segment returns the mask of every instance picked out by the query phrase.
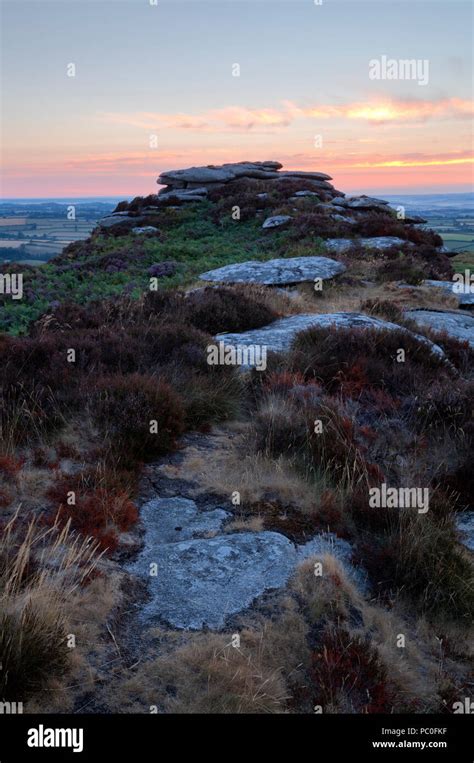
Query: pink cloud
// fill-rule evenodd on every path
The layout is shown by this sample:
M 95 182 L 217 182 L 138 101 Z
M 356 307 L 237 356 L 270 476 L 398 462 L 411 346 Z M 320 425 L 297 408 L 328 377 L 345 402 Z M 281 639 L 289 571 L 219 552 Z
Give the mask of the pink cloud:
M 216 130 L 245 131 L 261 128 L 274 128 L 287 127 L 296 121 L 306 119 L 337 119 L 368 122 L 376 125 L 393 122 L 398 123 L 418 123 L 433 119 L 466 119 L 471 117 L 474 111 L 471 101 L 453 97 L 430 101 L 420 100 L 387 99 L 381 98 L 355 102 L 337 106 L 324 104 L 302 107 L 290 101 L 283 101 L 280 108 L 248 108 L 237 106 L 230 106 L 220 109 L 212 109 L 198 114 L 147 112 L 121 113 L 109 112 L 98 116 L 102 121 L 150 130 L 157 129 L 189 130 L 207 132 L 212 132 Z

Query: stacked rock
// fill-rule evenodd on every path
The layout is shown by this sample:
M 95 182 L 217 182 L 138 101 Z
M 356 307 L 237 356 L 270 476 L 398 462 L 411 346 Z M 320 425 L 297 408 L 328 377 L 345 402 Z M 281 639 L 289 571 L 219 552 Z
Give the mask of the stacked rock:
M 237 180 L 262 180 L 278 182 L 295 180 L 307 182 L 307 192 L 318 196 L 326 201 L 344 195 L 328 182 L 332 179 L 329 175 L 319 172 L 290 171 L 280 172 L 283 165 L 275 161 L 264 161 L 262 162 L 248 162 L 228 163 L 221 165 L 211 165 L 164 172 L 159 177 L 157 183 L 165 186 L 159 193 L 158 198 L 162 200 L 175 197 L 180 201 L 195 201 L 206 196 L 209 190 L 218 188 Z
M 241 162 L 202 166 L 166 171 L 159 176 L 157 183 L 162 186 L 158 193 L 142 198 L 138 198 L 129 204 L 123 201 L 115 211 L 98 222 L 101 229 L 114 228 L 114 233 L 132 231 L 138 235 L 158 235 L 159 211 L 164 207 L 204 201 L 212 191 L 229 187 L 235 182 L 244 180 L 249 184 L 255 183 L 255 198 L 261 200 L 267 200 L 273 183 L 285 190 L 288 185 L 288 201 L 295 203 L 307 197 L 316 197 L 321 211 L 325 210 L 333 220 L 355 224 L 367 213 L 374 210 L 391 214 L 388 202 L 366 196 L 347 197 L 330 183 L 331 177 L 323 172 L 294 170 L 281 172 L 282 164 L 276 161 L 250 162 Z M 264 220 L 262 228 L 269 229 L 291 224 L 292 215 L 275 215 Z M 405 221 L 416 224 L 425 222 L 422 218 L 410 218 Z M 262 192 L 261 181 L 265 181 L 265 192 Z

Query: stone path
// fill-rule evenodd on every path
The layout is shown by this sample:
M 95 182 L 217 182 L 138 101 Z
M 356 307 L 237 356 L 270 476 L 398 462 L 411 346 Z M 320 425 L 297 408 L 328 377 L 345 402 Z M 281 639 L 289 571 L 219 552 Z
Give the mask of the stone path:
M 181 478 L 179 464 L 185 459 L 187 443 L 194 454 L 197 447 L 204 460 L 213 459 L 215 450 L 222 448 L 222 432 L 208 435 L 197 434 L 184 437 L 185 450 L 163 458 L 162 462 L 148 466 L 149 493 L 162 495 L 146 501 L 139 512 L 143 534 L 143 546 L 134 561 L 127 566 L 127 571 L 147 584 L 149 596 L 138 612 L 139 620 L 148 625 L 163 623 L 179 629 L 222 629 L 228 618 L 255 604 L 264 593 L 284 587 L 297 565 L 305 559 L 330 553 L 339 560 L 356 585 L 365 590 L 367 585 L 364 571 L 351 565 L 352 548 L 350 544 L 330 533 L 319 533 L 307 542 L 297 545 L 281 533 L 270 530 L 254 532 L 226 532 L 226 526 L 233 517 L 235 509 L 228 498 L 223 500 L 199 491 L 199 484 Z M 195 499 L 188 498 L 195 493 Z
M 200 511 L 192 501 L 180 498 L 168 499 L 154 499 L 143 507 L 141 519 L 145 526 L 145 547 L 129 571 L 149 579 L 150 601 L 145 604 L 141 614 L 146 622 L 162 619 L 175 628 L 192 629 L 218 629 L 224 627 L 227 616 L 243 611 L 266 591 L 284 586 L 299 562 L 314 555 L 331 552 L 346 561 L 351 552 L 349 544 L 330 535 L 319 537 L 302 546 L 296 546 L 280 533 L 270 531 L 221 533 L 223 523 L 230 515 L 222 510 Z M 207 533 L 214 533 L 216 537 L 201 537 Z

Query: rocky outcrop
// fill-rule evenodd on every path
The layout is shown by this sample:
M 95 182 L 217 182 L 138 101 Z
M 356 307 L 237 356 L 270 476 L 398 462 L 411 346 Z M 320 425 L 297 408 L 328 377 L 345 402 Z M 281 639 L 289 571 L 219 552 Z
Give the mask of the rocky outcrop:
M 419 334 L 415 334 L 396 324 L 360 313 L 342 313 L 318 314 L 301 314 L 280 319 L 266 326 L 240 333 L 217 334 L 216 339 L 230 345 L 251 346 L 258 345 L 265 346 L 268 351 L 280 352 L 289 350 L 296 335 L 300 332 L 312 327 L 326 327 L 388 330 L 397 330 L 410 333 L 414 336 L 436 355 L 444 357 L 444 352 L 440 347 Z
M 219 629 L 224 627 L 227 617 L 245 610 L 260 596 L 268 590 L 284 587 L 298 564 L 304 559 L 329 553 L 339 559 L 355 582 L 364 585 L 365 578 L 361 570 L 351 567 L 350 561 L 352 553 L 350 544 L 329 533 L 316 536 L 304 545 L 297 546 L 282 534 L 273 531 L 230 533 L 223 532 L 223 526 L 230 514 L 223 509 L 199 510 L 194 501 L 177 497 L 150 500 L 141 509 L 141 520 L 145 529 L 144 546 L 136 561 L 129 567 L 129 571 L 148 582 L 149 598 L 141 613 L 144 621 L 148 623 L 163 621 L 178 629 Z
M 160 175 L 157 182 L 165 187 L 159 193 L 159 199 L 166 199 L 179 194 L 182 201 L 190 200 L 196 192 L 196 185 L 200 185 L 202 189 L 211 189 L 243 179 L 254 180 L 263 180 L 279 182 L 284 181 L 306 181 L 308 186 L 307 190 L 328 199 L 339 197 L 343 195 L 331 185 L 329 175 L 319 172 L 291 171 L 280 172 L 282 165 L 275 161 L 265 161 L 263 162 L 248 162 L 228 163 L 221 165 L 211 165 L 178 170 L 166 171 Z
M 432 266 L 424 271 L 430 278 L 447 278 L 453 270 L 442 254 L 451 255 L 441 245 L 441 240 L 430 231 L 417 232 L 407 226 L 423 222 L 422 218 L 397 219 L 395 212 L 385 200 L 364 195 L 347 197 L 330 183 L 331 177 L 323 172 L 295 170 L 283 171 L 280 163 L 276 161 L 252 162 L 246 161 L 165 171 L 159 177 L 157 182 L 163 186 L 158 193 L 120 203 L 116 211 L 99 221 L 98 227 L 115 235 L 124 235 L 137 228 L 151 233 L 150 227 L 163 227 L 164 210 L 188 204 L 206 204 L 205 216 L 212 219 L 232 214 L 232 219 L 261 219 L 261 227 L 267 237 L 274 235 L 275 229 L 289 228 L 289 240 L 297 235 L 298 228 L 312 230 L 314 236 L 323 239 L 326 254 L 343 255 L 352 250 L 357 257 L 356 249 L 373 250 L 374 254 L 393 248 L 419 255 L 425 263 L 432 253 Z M 234 217 L 234 208 L 239 209 L 239 216 Z
M 274 259 L 265 262 L 251 261 L 225 266 L 202 274 L 199 278 L 205 281 L 214 281 L 226 283 L 257 283 L 267 285 L 285 285 L 313 281 L 317 278 L 324 280 L 330 279 L 346 270 L 343 264 L 329 258 L 315 256 L 313 257 L 302 257 Z
M 436 331 L 446 332 L 448 334 L 461 341 L 467 341 L 474 350 L 474 316 L 462 312 L 450 311 L 426 310 L 409 310 L 404 314 L 408 317 L 412 319 L 419 325 L 431 328 Z
M 177 184 L 177 188 L 185 188 L 190 184 L 198 183 L 207 184 L 226 183 L 242 177 L 257 179 L 274 179 L 278 177 L 277 171 L 283 166 L 278 162 L 266 161 L 262 162 L 249 162 L 229 163 L 221 165 L 210 165 L 177 170 L 166 171 L 160 175 L 157 183 L 173 187 Z

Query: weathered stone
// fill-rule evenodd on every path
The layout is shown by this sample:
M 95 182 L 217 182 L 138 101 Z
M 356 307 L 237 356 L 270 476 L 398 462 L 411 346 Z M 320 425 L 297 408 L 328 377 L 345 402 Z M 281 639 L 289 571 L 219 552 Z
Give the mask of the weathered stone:
M 144 216 L 129 216 L 128 213 L 117 213 L 103 218 L 98 221 L 98 226 L 105 228 L 109 228 L 118 225 L 126 225 L 130 227 L 136 227 L 138 224 L 146 219 Z
M 474 348 L 474 317 L 466 312 L 427 310 L 409 310 L 404 314 L 413 320 L 419 325 L 429 327 L 437 331 L 443 331 L 461 341 L 467 341 L 472 348 Z
M 334 238 L 328 239 L 323 243 L 327 251 L 341 254 L 349 250 L 354 246 L 360 246 L 367 249 L 374 249 L 383 250 L 393 246 L 412 245 L 412 243 L 398 237 L 390 236 L 384 237 L 356 238 L 353 239 L 341 238 Z
M 449 281 L 426 280 L 422 283 L 426 286 L 440 289 L 444 292 L 451 294 L 458 299 L 460 305 L 474 305 L 474 287 L 469 284 L 464 285 L 456 282 Z
M 199 511 L 194 501 L 179 497 L 153 499 L 144 504 L 140 511 L 140 520 L 145 525 L 147 533 L 147 544 L 151 549 L 162 544 L 175 543 L 195 539 L 209 533 L 214 533 L 220 530 L 223 524 L 231 515 L 223 509 L 216 509 L 209 511 Z
M 329 553 L 338 558 L 355 582 L 363 585 L 365 581 L 363 573 L 353 568 L 350 562 L 352 550 L 350 544 L 328 533 L 317 536 L 304 545 L 297 547 L 284 536 L 275 532 L 251 532 L 216 535 L 229 515 L 225 510 L 199 511 L 193 501 L 181 498 L 152 499 L 141 509 L 141 520 L 145 528 L 144 546 L 136 561 L 129 566 L 130 571 L 148 581 L 150 597 L 140 614 L 146 622 L 162 620 L 177 628 L 198 629 L 205 627 L 216 629 L 224 627 L 226 618 L 247 608 L 265 591 L 285 586 L 298 564 L 308 558 Z M 156 576 L 152 573 L 156 564 Z
M 298 333 L 312 327 L 355 329 L 397 330 L 410 333 L 429 348 L 436 355 L 444 357 L 444 352 L 440 347 L 419 334 L 414 334 L 406 329 L 394 323 L 360 313 L 342 312 L 326 314 L 301 314 L 283 318 L 263 327 L 240 333 L 229 333 L 216 335 L 216 339 L 230 345 L 238 345 L 242 346 L 261 345 L 266 346 L 268 351 L 280 352 L 289 350 L 294 339 Z
M 228 163 L 221 165 L 211 165 L 200 167 L 193 167 L 186 169 L 166 171 L 160 175 L 157 182 L 160 184 L 190 183 L 188 184 L 201 183 L 225 183 L 242 177 L 246 177 L 258 179 L 276 179 L 279 175 L 277 171 L 282 165 L 277 162 L 270 161 L 268 162 L 248 162 Z
M 132 233 L 136 235 L 153 234 L 159 233 L 159 229 L 158 228 L 154 226 L 148 225 L 149 226 L 137 227 L 132 228 Z
M 283 258 L 271 260 L 265 262 L 253 261 L 232 264 L 204 273 L 198 277 L 202 280 L 232 283 L 258 283 L 268 285 L 280 285 L 313 281 L 317 278 L 324 280 L 332 278 L 346 270 L 343 264 L 326 257 L 308 257 Z
M 324 173 L 319 172 L 303 171 L 297 171 L 289 171 L 279 172 L 279 177 L 284 178 L 291 178 L 306 179 L 322 181 L 327 181 L 332 180 L 332 177 Z
M 205 193 L 200 193 L 201 188 L 196 191 L 186 189 L 182 190 L 178 189 L 176 190 L 172 190 L 165 193 L 160 193 L 158 198 L 160 202 L 175 198 L 181 202 L 194 202 L 198 201 L 200 202 L 204 200 L 207 191 L 205 188 Z
M 389 202 L 387 201 L 363 195 L 359 197 L 353 197 L 337 198 L 332 201 L 333 204 L 337 206 L 343 206 L 352 209 L 361 209 L 370 210 L 388 206 Z
M 202 167 L 193 167 L 188 169 L 174 170 L 162 173 L 158 179 L 158 183 L 163 184 L 172 184 L 176 181 L 183 182 L 205 183 L 210 182 L 227 182 L 236 176 L 229 170 L 225 170 L 216 168 Z
M 269 229 L 283 226 L 289 223 L 292 219 L 292 217 L 287 215 L 276 215 L 278 216 L 273 216 L 266 219 L 262 225 L 262 229 Z
M 331 218 L 335 221 L 342 222 L 350 224 L 357 224 L 358 220 L 354 218 L 347 215 L 335 214 L 331 214 Z
M 302 190 L 294 193 L 294 197 L 318 197 L 318 195 L 315 191 L 307 190 Z
M 257 179 L 274 179 L 279 176 L 278 172 L 265 167 L 261 165 L 257 165 L 253 163 L 240 163 L 238 164 L 226 164 L 222 165 L 223 169 L 231 171 L 235 178 L 247 177 Z
M 197 184 L 189 184 L 193 186 L 192 188 L 188 187 L 183 189 L 175 188 L 168 188 L 160 190 L 157 197 L 158 201 L 168 196 L 175 195 L 179 195 L 180 197 L 191 196 L 207 196 L 208 192 L 208 188 Z

